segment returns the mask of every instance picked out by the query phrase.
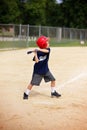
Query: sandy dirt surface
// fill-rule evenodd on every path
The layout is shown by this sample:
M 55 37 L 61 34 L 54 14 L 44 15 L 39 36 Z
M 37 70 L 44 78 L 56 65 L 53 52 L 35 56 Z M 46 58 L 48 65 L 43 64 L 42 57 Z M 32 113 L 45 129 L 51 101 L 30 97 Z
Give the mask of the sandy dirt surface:
M 50 83 L 45 83 L 43 80 L 40 86 L 34 86 L 31 92 L 30 96 L 28 100 L 23 100 L 23 93 L 26 89 L 27 86 L 31 79 L 33 69 L 33 65 L 34 63 L 32 60 L 33 54 L 27 55 L 26 53 L 28 49 L 18 50 L 8 51 L 4 51 L 0 52 L 0 130 L 87 130 L 87 47 L 73 47 L 69 48 L 65 47 L 65 48 L 61 47 L 57 48 L 51 48 L 51 53 L 49 63 L 49 67 L 51 71 L 54 75 L 56 79 L 56 88 L 58 92 L 62 94 L 62 98 L 51 98 L 50 95 Z

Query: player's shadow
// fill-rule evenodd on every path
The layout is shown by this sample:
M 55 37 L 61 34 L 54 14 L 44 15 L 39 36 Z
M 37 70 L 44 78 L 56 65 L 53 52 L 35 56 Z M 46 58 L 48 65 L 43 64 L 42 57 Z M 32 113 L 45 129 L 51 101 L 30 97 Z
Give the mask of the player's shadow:
M 51 96 L 44 93 L 33 90 L 32 91 L 30 94 L 30 97 L 40 97 L 38 96 L 43 97 L 49 97 Z

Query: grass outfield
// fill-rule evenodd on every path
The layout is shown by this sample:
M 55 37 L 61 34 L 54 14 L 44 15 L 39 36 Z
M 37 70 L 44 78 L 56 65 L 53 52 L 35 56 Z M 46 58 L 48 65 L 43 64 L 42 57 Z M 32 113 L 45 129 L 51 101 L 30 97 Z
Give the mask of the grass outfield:
M 13 49 L 22 48 L 33 47 L 37 47 L 35 41 L 28 41 L 30 42 L 22 41 L 0 41 L 0 47 L 1 51 L 3 49 L 11 49 L 9 48 Z M 87 46 L 87 41 L 83 44 L 82 44 L 78 41 L 72 41 L 68 40 L 70 41 L 65 40 L 63 41 L 58 42 L 52 41 L 50 41 L 50 46 L 53 47 L 70 47 L 83 46 Z

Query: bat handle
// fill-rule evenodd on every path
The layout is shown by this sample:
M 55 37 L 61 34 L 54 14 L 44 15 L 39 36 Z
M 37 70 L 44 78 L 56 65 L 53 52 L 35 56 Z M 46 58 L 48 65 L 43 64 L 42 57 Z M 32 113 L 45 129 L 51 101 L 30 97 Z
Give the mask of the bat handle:
M 27 54 L 30 54 L 34 51 L 28 51 Z
M 38 49 L 35 49 L 35 51 L 28 51 L 27 54 L 31 54 L 31 53 L 36 51 L 37 53 Z

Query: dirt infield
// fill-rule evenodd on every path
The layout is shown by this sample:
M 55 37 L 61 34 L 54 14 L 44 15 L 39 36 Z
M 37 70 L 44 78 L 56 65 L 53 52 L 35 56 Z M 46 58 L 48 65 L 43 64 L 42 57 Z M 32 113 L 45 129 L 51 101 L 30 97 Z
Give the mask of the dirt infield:
M 49 66 L 52 72 L 56 78 L 56 83 L 57 91 L 62 94 L 62 97 L 57 99 L 58 98 L 51 98 L 50 95 L 50 83 L 45 84 L 43 80 L 41 84 L 38 88 L 36 85 L 32 90 L 29 98 L 27 101 L 23 100 L 23 92 L 25 91 L 28 84 L 31 79 L 33 66 L 34 62 L 32 60 L 33 54 L 27 55 L 26 53 L 29 49 L 0 52 L 0 130 L 87 130 L 87 47 L 78 47 L 74 48 L 74 47 L 69 48 L 65 47 L 65 48 L 61 47 L 57 48 L 51 48 L 51 53 L 49 62 Z

